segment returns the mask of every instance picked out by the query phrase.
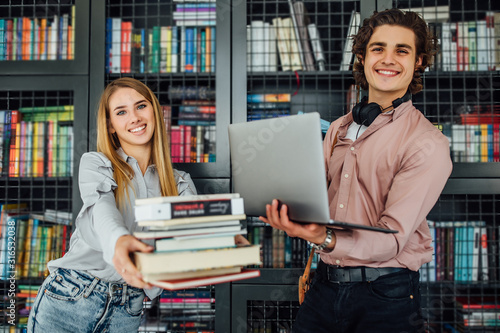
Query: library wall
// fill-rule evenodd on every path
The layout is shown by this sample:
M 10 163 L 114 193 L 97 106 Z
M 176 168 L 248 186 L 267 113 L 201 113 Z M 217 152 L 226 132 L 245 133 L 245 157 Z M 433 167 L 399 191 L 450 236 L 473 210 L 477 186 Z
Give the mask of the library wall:
M 454 170 L 444 191 L 428 218 L 434 237 L 435 259 L 421 269 L 424 312 L 428 332 L 486 332 L 499 330 L 499 196 L 500 52 L 500 5 L 494 1 L 409 0 L 351 1 L 224 0 L 220 1 L 68 0 L 45 3 L 21 0 L 0 4 L 0 136 L 1 146 L 0 203 L 3 207 L 0 224 L 0 290 L 2 310 L 0 317 L 0 332 L 23 331 L 34 294 L 46 273 L 46 262 L 66 252 L 73 219 L 81 205 L 77 184 L 78 160 L 84 152 L 95 149 L 95 111 L 103 86 L 117 78 L 129 75 L 147 84 L 159 98 L 169 130 L 174 166 L 191 174 L 200 193 L 231 192 L 231 184 L 227 124 L 311 112 L 319 112 L 324 132 L 330 123 L 350 111 L 363 94 L 354 85 L 349 37 L 373 10 L 394 7 L 420 12 L 438 36 L 441 46 L 433 67 L 423 74 L 424 90 L 412 98 L 416 107 L 449 138 Z M 141 330 L 151 332 L 187 332 L 193 329 L 222 332 L 290 332 L 298 308 L 296 284 L 310 249 L 305 241 L 290 238 L 250 217 L 246 222 L 251 243 L 262 245 L 261 277 L 252 281 L 200 288 L 183 295 L 166 294 L 157 300 L 145 302 L 145 318 Z M 15 224 L 16 252 L 8 251 L 8 237 Z M 15 300 L 14 325 L 10 323 L 10 300 Z M 8 278 L 9 268 L 16 270 L 15 289 Z M 12 123 L 13 111 L 19 115 Z M 8 268 L 13 257 L 16 264 Z

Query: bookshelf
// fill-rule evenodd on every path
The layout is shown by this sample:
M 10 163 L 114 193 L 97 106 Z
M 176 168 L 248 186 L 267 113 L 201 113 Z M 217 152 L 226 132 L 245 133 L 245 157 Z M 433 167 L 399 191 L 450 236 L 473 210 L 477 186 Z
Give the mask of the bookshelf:
M 0 84 L 4 87 L 0 93 L 0 110 L 24 110 L 22 124 L 38 124 L 44 130 L 20 131 L 15 135 L 24 143 L 15 146 L 14 150 L 20 151 L 17 176 L 9 169 L 3 168 L 0 183 L 1 203 L 24 204 L 28 214 L 16 222 L 15 240 L 16 268 L 9 273 L 8 267 L 3 271 L 0 283 L 1 294 L 4 300 L 14 300 L 19 307 L 14 316 L 20 330 L 26 323 L 29 306 L 33 301 L 36 290 L 47 274 L 46 265 L 47 261 L 61 255 L 67 250 L 73 222 L 66 218 L 51 222 L 43 216 L 49 209 L 77 214 L 80 204 L 77 177 L 73 176 L 78 173 L 78 162 L 82 154 L 88 150 L 88 88 L 88 77 L 80 75 L 48 75 L 10 76 L 0 75 Z M 30 111 L 33 107 L 42 108 L 58 107 L 66 105 L 74 106 L 71 114 L 73 119 L 59 118 L 49 121 L 47 113 Z M 4 311 L 0 325 L 0 331 L 8 332 L 9 326 Z M 2 233 L 2 263 L 7 255 L 4 233 Z M 3 214 L 2 229 L 8 228 L 9 222 Z M 48 129 L 52 126 L 58 128 L 57 133 L 49 134 Z M 34 143 L 37 139 L 46 145 L 44 149 Z M 9 154 L 13 149 L 9 147 L 4 156 L 9 162 Z M 36 151 L 42 153 L 42 160 L 35 159 Z M 37 170 L 30 168 L 37 163 L 41 166 Z M 81 125 L 77 128 L 73 128 L 74 121 Z M 16 280 L 9 280 L 14 271 Z M 8 294 L 12 290 L 17 296 Z M 50 149 L 49 142 L 54 142 Z M 73 133 L 69 137 L 69 129 Z M 29 296 L 29 289 L 33 294 Z
M 249 121 L 253 107 L 239 102 L 251 94 L 284 93 L 291 95 L 290 114 L 296 114 L 300 111 L 319 111 L 321 118 L 331 122 L 351 110 L 345 107 L 352 103 L 349 94 L 353 82 L 351 71 L 339 68 L 353 11 L 360 13 L 361 19 L 370 16 L 373 11 L 394 7 L 420 11 L 441 37 L 443 22 L 453 26 L 460 22 L 485 22 L 486 13 L 500 11 L 497 3 L 475 1 L 463 3 L 444 0 L 428 1 L 304 1 L 311 24 L 316 24 L 322 44 L 326 70 L 322 70 L 315 64 L 315 70 L 284 70 L 278 49 L 277 64 L 272 71 L 259 66 L 264 51 L 256 51 L 252 38 L 260 35 L 251 33 L 264 24 L 251 25 L 253 21 L 273 23 L 273 19 L 291 17 L 288 1 L 249 0 L 242 6 L 235 6 L 233 13 L 233 78 L 233 122 Z M 487 235 L 490 271 L 498 271 L 498 194 L 500 169 L 492 157 L 471 145 L 464 135 L 472 124 L 479 125 L 478 118 L 493 123 L 498 119 L 498 71 L 480 65 L 476 57 L 476 65 L 461 71 L 457 60 L 446 60 L 452 52 L 447 44 L 436 58 L 437 64 L 423 74 L 424 90 L 413 98 L 414 104 L 433 122 L 442 125 L 451 142 L 452 157 L 454 162 L 453 172 L 440 198 L 427 218 L 434 222 L 462 221 L 467 227 L 484 220 Z M 233 315 L 232 330 L 243 330 L 245 320 L 247 332 L 269 331 L 274 332 L 289 332 L 293 326 L 293 319 L 298 308 L 297 279 L 302 272 L 301 268 L 261 268 L 261 279 L 233 284 Z M 436 280 L 428 277 L 435 272 L 425 267 L 426 280 L 422 282 L 422 302 L 428 330 L 434 332 L 445 332 L 449 326 L 460 327 L 471 311 L 457 308 L 456 297 L 461 297 L 464 303 L 494 295 L 494 302 L 498 303 L 498 273 L 486 281 Z M 473 331 L 492 331 L 495 327 L 478 326 Z M 438 271 L 455 269 L 441 262 Z M 487 139 L 476 139 L 483 144 L 499 142 Z M 478 43 L 484 41 L 475 34 L 476 49 L 479 53 Z M 441 237 L 437 241 L 441 252 L 445 244 Z M 459 243 L 469 246 L 470 242 L 460 239 Z M 275 113 L 274 109 L 267 109 L 268 114 Z M 257 225 L 249 219 L 249 226 Z M 455 135 L 451 132 L 450 128 L 455 128 Z M 261 37 L 264 44 L 268 38 Z
M 202 179 L 199 184 L 203 186 L 200 192 L 211 193 L 211 191 L 229 187 L 229 153 L 227 136 L 224 130 L 230 122 L 230 68 L 226 65 L 231 62 L 230 55 L 230 9 L 229 1 L 219 1 L 210 4 L 210 18 L 216 13 L 216 20 L 210 20 L 210 25 L 204 20 L 198 25 L 182 27 L 176 18 L 182 4 L 175 2 L 158 3 L 154 4 L 147 1 L 138 1 L 127 4 L 112 0 L 93 4 L 91 32 L 94 37 L 90 49 L 91 58 L 90 75 L 92 82 L 101 82 L 90 89 L 90 105 L 97 105 L 101 87 L 120 76 L 132 76 L 148 84 L 159 98 L 161 104 L 171 108 L 172 125 L 181 125 L 179 112 L 184 106 L 186 100 L 196 100 L 196 97 L 173 98 L 172 91 L 183 87 L 203 87 L 209 91 L 210 98 L 200 98 L 215 109 L 215 114 L 210 118 L 212 126 L 203 126 L 205 137 L 209 136 L 214 149 L 209 161 L 197 159 L 196 162 L 177 160 L 176 166 L 190 173 L 193 178 Z M 132 70 L 128 73 L 110 73 L 107 65 L 106 47 L 110 47 L 109 28 L 105 25 L 109 18 L 132 23 L 132 31 L 138 33 L 151 34 L 151 41 L 145 39 L 145 66 L 143 70 Z M 153 41 L 153 31 L 160 30 L 160 42 L 162 27 L 178 31 L 177 43 L 178 54 L 171 49 L 159 51 L 158 68 L 154 69 L 149 65 L 154 59 L 152 54 L 157 43 Z M 190 45 L 184 31 L 195 30 L 201 35 L 205 36 L 205 55 L 203 58 L 202 45 Z M 163 67 L 161 51 L 175 58 L 178 66 Z M 191 53 L 199 63 L 191 69 L 186 69 L 186 55 Z M 206 51 L 210 44 L 211 52 Z M 207 66 L 210 57 L 211 66 Z M 91 123 L 95 114 L 91 114 Z M 197 15 L 205 12 L 199 11 Z M 95 145 L 91 141 L 91 147 Z M 201 63 L 205 64 L 203 69 Z
M 46 20 L 48 25 L 52 25 L 55 19 L 60 19 L 64 16 L 68 16 L 70 21 L 74 17 L 73 41 L 72 45 L 74 45 L 72 52 L 75 57 L 71 60 L 63 60 L 58 58 L 46 60 L 37 59 L 32 51 L 30 60 L 15 60 L 2 57 L 0 61 L 0 72 L 3 75 L 32 75 L 36 74 L 47 75 L 67 75 L 69 74 L 88 75 L 89 60 L 88 47 L 89 42 L 90 0 L 72 0 L 41 4 L 36 4 L 26 1 L 18 1 L 15 3 L 4 3 L 0 4 L 0 19 L 4 21 L 25 18 L 33 21 L 33 29 L 26 30 L 26 33 L 37 30 L 36 26 L 40 27 L 42 20 Z M 6 50 L 9 43 L 5 40 L 1 44 Z M 68 29 L 63 29 L 67 32 Z

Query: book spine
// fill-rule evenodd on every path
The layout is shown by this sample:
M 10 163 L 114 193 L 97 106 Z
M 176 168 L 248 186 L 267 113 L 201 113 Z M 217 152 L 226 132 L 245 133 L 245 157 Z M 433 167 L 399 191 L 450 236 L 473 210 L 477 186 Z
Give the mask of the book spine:
M 138 220 L 144 221 L 149 220 L 166 220 L 180 218 L 206 216 L 231 215 L 235 215 L 244 214 L 243 198 L 234 198 L 232 199 L 208 200 L 198 201 L 178 202 L 158 204 L 135 206 L 135 214 Z
M 121 47 L 121 18 L 112 18 L 112 42 L 110 60 L 110 73 L 121 73 L 121 53 L 120 55 Z
M 195 56 L 194 51 L 194 45 L 195 41 L 194 36 L 194 32 L 193 28 L 186 28 L 185 30 L 186 42 L 185 41 L 186 46 L 185 67 L 185 72 L 193 72 L 194 70 L 194 60 Z

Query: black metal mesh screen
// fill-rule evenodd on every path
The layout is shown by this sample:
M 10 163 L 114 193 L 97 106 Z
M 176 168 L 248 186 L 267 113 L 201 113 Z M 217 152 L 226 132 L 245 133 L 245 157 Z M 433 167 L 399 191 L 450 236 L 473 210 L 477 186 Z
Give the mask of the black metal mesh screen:
M 108 1 L 106 8 L 107 12 L 106 33 L 106 84 L 121 76 L 131 76 L 147 84 L 157 96 L 163 108 L 165 121 L 171 144 L 172 162 L 177 163 L 199 163 L 216 162 L 216 123 L 215 78 L 216 48 L 215 3 L 175 3 L 141 0 L 143 1 Z
M 26 91 L 0 91 L 0 127 L 2 131 L 0 193 L 1 212 L 0 281 L 2 311 L 0 315 L 0 328 L 2 332 L 9 332 L 16 327 L 18 331 L 25 327 L 28 315 L 40 284 L 48 273 L 47 268 L 48 261 L 62 256 L 68 249 L 71 230 L 73 158 L 73 91 Z

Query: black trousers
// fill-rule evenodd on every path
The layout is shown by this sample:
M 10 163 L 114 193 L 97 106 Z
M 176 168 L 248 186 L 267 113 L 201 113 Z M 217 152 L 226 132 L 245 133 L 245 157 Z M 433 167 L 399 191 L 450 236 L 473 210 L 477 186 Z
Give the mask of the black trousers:
M 307 293 L 305 299 L 298 312 L 292 329 L 293 333 L 313 332 L 318 333 L 324 332 L 333 333 L 364 333 L 371 332 L 395 333 L 424 332 L 424 322 L 421 311 L 419 273 L 406 269 L 382 276 L 372 282 L 329 282 L 326 272 L 318 268 L 313 280 L 311 288 Z

